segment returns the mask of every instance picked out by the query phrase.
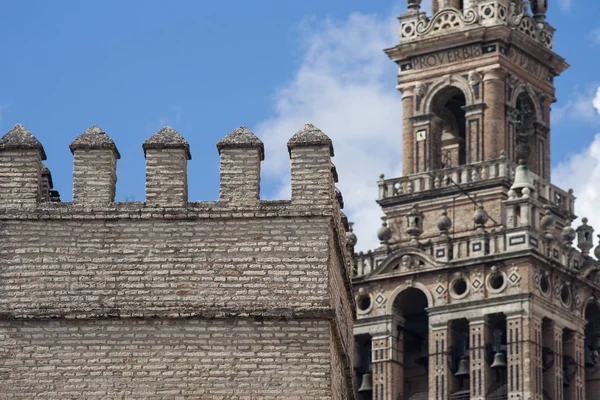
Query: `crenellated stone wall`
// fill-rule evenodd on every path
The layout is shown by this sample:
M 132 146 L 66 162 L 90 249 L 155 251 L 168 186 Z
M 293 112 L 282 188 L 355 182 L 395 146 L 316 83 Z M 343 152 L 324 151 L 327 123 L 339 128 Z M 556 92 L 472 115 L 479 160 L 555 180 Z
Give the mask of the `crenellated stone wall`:
M 218 143 L 221 160 L 221 196 L 218 202 L 189 202 L 187 198 L 187 161 L 192 157 L 187 142 L 171 128 L 164 128 L 144 143 L 147 173 L 145 202 L 114 202 L 118 148 L 106 133 L 94 125 L 70 145 L 74 155 L 74 202 L 50 201 L 47 195 L 51 181 L 43 171 L 44 152 L 40 143 L 20 125 L 0 139 L 0 343 L 0 391 L 6 399 L 45 397 L 51 399 L 77 398 L 330 399 L 353 399 L 351 368 L 354 303 L 350 289 L 350 264 L 340 198 L 336 193 L 331 140 L 311 124 L 302 128 L 288 143 L 292 165 L 292 199 L 288 201 L 265 201 L 259 199 L 260 165 L 264 152 L 262 142 L 244 127 L 238 128 Z

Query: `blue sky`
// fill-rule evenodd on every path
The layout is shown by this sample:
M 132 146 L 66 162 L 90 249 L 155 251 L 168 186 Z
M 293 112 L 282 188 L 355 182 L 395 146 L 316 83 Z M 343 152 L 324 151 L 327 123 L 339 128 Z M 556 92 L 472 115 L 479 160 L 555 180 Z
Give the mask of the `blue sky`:
M 379 213 L 374 202 L 376 194 L 375 182 L 379 174 L 398 175 L 401 161 L 400 96 L 395 91 L 395 67 L 380 50 L 397 44 L 398 31 L 395 17 L 405 10 L 405 2 L 352 0 L 153 1 L 4 1 L 0 10 L 0 42 L 3 58 L 0 68 L 0 130 L 4 132 L 20 122 L 42 142 L 49 157 L 47 162 L 63 201 L 72 198 L 72 157 L 67 145 L 93 123 L 103 128 L 115 141 L 122 156 L 118 168 L 117 199 L 144 200 L 144 176 L 143 141 L 164 125 L 171 125 L 190 142 L 193 159 L 189 165 L 190 200 L 215 200 L 218 196 L 218 154 L 215 143 L 235 127 L 245 124 L 266 142 L 266 160 L 263 166 L 263 198 L 287 197 L 287 140 L 304 123 L 311 122 L 322 128 L 334 141 L 338 168 L 350 218 L 356 220 L 361 247 L 374 245 Z M 593 103 L 600 80 L 598 69 L 600 61 L 600 4 L 594 0 L 558 0 L 551 2 L 548 21 L 556 27 L 555 51 L 566 58 L 572 67 L 556 80 L 558 101 L 553 108 L 552 155 L 559 183 L 565 182 L 588 194 L 581 200 L 593 208 L 598 197 L 597 185 L 590 178 L 600 176 L 600 139 L 594 140 L 600 129 L 600 117 Z M 583 174 L 573 168 L 592 169 Z

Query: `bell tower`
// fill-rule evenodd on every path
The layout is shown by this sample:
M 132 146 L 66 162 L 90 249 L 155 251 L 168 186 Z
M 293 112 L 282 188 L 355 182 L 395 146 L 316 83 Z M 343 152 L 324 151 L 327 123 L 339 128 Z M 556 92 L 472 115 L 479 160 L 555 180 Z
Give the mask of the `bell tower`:
M 546 21 L 547 0 L 432 0 L 432 16 L 421 11 L 421 0 L 407 0 L 409 10 L 399 17 L 401 43 L 384 51 L 398 66 L 397 88 L 402 94 L 403 177 L 379 178 L 378 202 L 384 214 L 378 234 L 380 247 L 354 256 L 354 285 L 358 318 L 355 328 L 357 394 L 360 399 L 391 400 L 503 399 L 568 400 L 593 399 L 592 393 L 600 393 L 600 308 L 600 265 L 589 253 L 594 248 L 593 231 L 585 219 L 576 230 L 570 226 L 575 218 L 575 193 L 551 185 L 550 156 L 550 111 L 555 98 L 554 79 L 568 68 L 565 60 L 553 51 L 554 28 Z M 356 237 L 350 231 L 348 243 L 356 243 Z M 600 246 L 593 251 L 600 258 Z

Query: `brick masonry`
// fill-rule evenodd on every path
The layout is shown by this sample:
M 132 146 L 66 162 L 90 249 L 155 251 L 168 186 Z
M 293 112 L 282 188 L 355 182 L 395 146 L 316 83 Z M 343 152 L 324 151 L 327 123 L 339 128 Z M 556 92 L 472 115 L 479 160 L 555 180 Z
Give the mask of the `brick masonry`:
M 80 184 L 82 195 L 74 203 L 43 202 L 42 157 L 41 145 L 23 149 L 7 139 L 0 148 L 0 171 L 11 171 L 10 180 L 0 180 L 3 201 L 0 211 L 0 391 L 6 399 L 46 397 L 51 399 L 140 398 L 267 399 L 353 399 L 351 370 L 354 303 L 350 290 L 349 261 L 340 204 L 336 201 L 334 175 L 331 168 L 331 141 L 321 132 L 315 137 L 315 127 L 304 127 L 289 143 L 294 191 L 291 201 L 262 201 L 257 196 L 262 143 L 248 131 L 234 131 L 219 143 L 224 194 L 219 202 L 187 202 L 186 160 L 190 158 L 189 147 L 170 131 L 155 135 L 143 146 L 152 161 L 147 163 L 147 202 L 113 203 L 115 179 L 111 178 L 119 153 L 98 128 L 88 130 L 74 142 L 75 176 L 94 175 L 77 152 L 90 156 L 96 151 L 106 179 L 98 190 Z M 247 166 L 255 172 L 244 181 L 229 179 Z M 297 154 L 311 154 L 310 163 L 299 160 Z M 14 179 L 29 183 L 18 188 L 9 183 Z

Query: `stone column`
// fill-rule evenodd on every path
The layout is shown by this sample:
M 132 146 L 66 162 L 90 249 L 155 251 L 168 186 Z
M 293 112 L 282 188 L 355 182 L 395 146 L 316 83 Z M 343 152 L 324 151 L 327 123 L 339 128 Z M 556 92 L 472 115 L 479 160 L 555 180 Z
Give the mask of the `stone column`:
M 470 390 L 472 400 L 484 400 L 491 387 L 491 370 L 486 358 L 486 344 L 492 343 L 491 333 L 488 321 L 486 315 L 478 318 L 471 318 L 469 321 L 469 356 L 471 377 L 470 382 L 471 387 Z
M 499 68 L 485 71 L 483 81 L 484 91 L 484 101 L 486 105 L 484 117 L 483 132 L 484 141 L 483 142 L 483 160 L 491 160 L 499 157 L 501 152 L 506 148 L 505 97 L 505 80 L 506 72 Z
M 407 87 L 402 89 L 402 112 L 403 122 L 402 126 L 403 152 L 402 156 L 403 162 L 403 176 L 407 176 L 414 173 L 414 132 L 412 118 L 414 115 L 414 87 Z
M 453 379 L 449 365 L 448 354 L 451 344 L 451 331 L 449 321 L 445 321 L 430 325 L 429 340 L 429 394 L 428 398 L 434 400 L 448 400 L 451 392 L 451 386 Z

